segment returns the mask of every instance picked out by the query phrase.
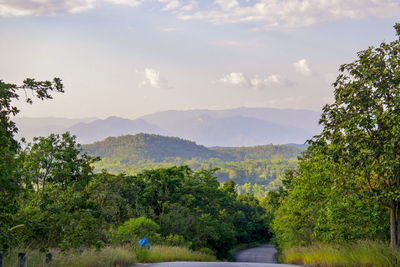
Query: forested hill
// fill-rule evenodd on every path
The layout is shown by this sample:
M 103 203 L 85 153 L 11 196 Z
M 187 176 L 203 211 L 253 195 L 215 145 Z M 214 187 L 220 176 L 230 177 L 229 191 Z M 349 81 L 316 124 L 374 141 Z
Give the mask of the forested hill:
M 205 159 L 214 158 L 222 158 L 226 159 L 233 158 L 232 156 L 223 154 L 199 145 L 194 142 L 174 137 L 167 137 L 158 135 L 141 133 L 134 135 L 125 135 L 118 137 L 109 137 L 102 141 L 96 142 L 92 144 L 84 146 L 84 150 L 90 154 L 104 158 L 119 160 L 123 163 L 129 164 L 129 163 L 133 164 L 140 161 L 160 162 L 173 160 L 178 157 L 184 160 L 189 160 L 193 158 Z
M 158 162 L 167 162 L 174 161 L 178 158 L 182 160 L 190 160 L 195 159 L 202 160 L 217 159 L 225 161 L 264 160 L 269 160 L 275 158 L 287 159 L 295 157 L 301 153 L 304 149 L 295 147 L 288 145 L 269 145 L 249 147 L 229 148 L 215 147 L 217 148 L 208 148 L 198 145 L 194 142 L 174 137 L 167 137 L 158 135 L 141 133 L 134 135 L 126 135 L 118 137 L 110 137 L 102 141 L 96 142 L 92 144 L 83 146 L 85 151 L 92 155 L 99 156 L 109 160 L 118 161 L 123 164 L 133 164 L 141 161 Z

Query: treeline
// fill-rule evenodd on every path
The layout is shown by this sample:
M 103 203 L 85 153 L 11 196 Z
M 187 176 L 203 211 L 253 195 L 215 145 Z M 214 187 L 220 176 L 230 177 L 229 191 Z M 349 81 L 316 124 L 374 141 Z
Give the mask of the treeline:
M 101 160 L 84 152 L 81 147 L 69 133 L 36 138 L 33 142 L 22 147 L 14 138 L 17 129 L 11 118 L 19 111 L 10 103 L 18 97 L 18 89 L 30 90 L 40 99 L 49 99 L 51 91 L 64 91 L 61 82 L 58 78 L 51 82 L 38 82 L 32 79 L 27 79 L 22 86 L 0 82 L 1 133 L 0 138 L 0 177 L 1 181 L 0 194 L 0 251 L 9 251 L 13 248 L 24 247 L 43 250 L 52 249 L 67 250 L 77 248 L 102 247 L 112 245 L 136 244 L 140 238 L 147 237 L 151 244 L 161 244 L 181 246 L 214 254 L 219 258 L 230 258 L 229 250 L 239 243 L 256 242 L 266 242 L 271 236 L 269 226 L 270 220 L 262 203 L 251 194 L 237 194 L 234 181 L 229 181 L 221 185 L 214 174 L 214 170 L 193 171 L 187 166 L 160 168 L 143 171 L 134 175 L 112 174 L 105 171 L 94 173 L 93 163 Z M 26 99 L 30 104 L 33 99 Z
M 297 169 L 287 173 L 279 190 L 268 194 L 269 207 L 274 216 L 272 225 L 276 242 L 280 248 L 285 248 L 314 245 L 314 255 L 318 255 L 318 244 L 355 244 L 358 250 L 371 251 L 357 262 L 339 255 L 327 255 L 325 248 L 323 261 L 312 257 L 307 259 L 302 253 L 313 254 L 305 249 L 299 250 L 297 263 L 317 264 L 321 266 L 351 266 L 360 265 L 383 266 L 399 266 L 397 249 L 400 245 L 400 77 L 400 24 L 395 25 L 399 39 L 389 43 L 383 43 L 377 48 L 372 47 L 358 53 L 358 60 L 340 67 L 340 74 L 334 84 L 335 90 L 335 102 L 324 107 L 320 123 L 323 127 L 321 134 L 313 138 L 307 150 L 299 161 Z M 333 245 L 331 251 L 338 251 L 342 247 Z M 370 240 L 363 243 L 355 240 Z M 370 245 L 371 240 L 378 244 Z M 353 245 L 346 245 L 350 250 Z M 391 242 L 392 250 L 388 249 Z

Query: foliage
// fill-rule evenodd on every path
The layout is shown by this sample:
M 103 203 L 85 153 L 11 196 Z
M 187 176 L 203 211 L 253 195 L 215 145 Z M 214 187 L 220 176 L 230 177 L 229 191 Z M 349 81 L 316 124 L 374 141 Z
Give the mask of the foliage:
M 310 145 L 299 161 L 297 169 L 287 173 L 281 188 L 275 192 L 270 192 L 267 198 L 269 210 L 274 216 L 272 227 L 275 234 L 275 240 L 281 249 L 316 244 L 353 244 L 357 240 L 374 240 L 391 241 L 393 254 L 400 241 L 400 157 L 398 153 L 400 146 L 400 39 L 390 43 L 383 43 L 377 48 L 372 47 L 358 53 L 358 60 L 340 67 L 340 74 L 334 84 L 335 90 L 335 102 L 324 107 L 320 122 L 324 127 L 321 134 L 310 141 Z M 332 246 L 327 246 L 328 254 L 323 247 L 315 250 L 322 255 L 315 255 L 306 248 L 297 250 L 316 261 L 302 261 L 306 264 L 349 265 L 365 264 L 359 258 L 344 259 L 338 256 L 338 261 L 328 259 L 343 251 Z M 400 24 L 395 24 L 397 34 L 400 38 Z M 385 246 L 382 254 L 391 254 Z M 364 246 L 359 246 L 360 253 L 364 253 Z M 375 263 L 371 257 L 366 264 Z M 324 257 L 328 258 L 326 262 L 318 261 Z M 387 266 L 379 258 L 380 266 Z M 393 263 L 390 255 L 389 267 Z
M 155 243 L 159 240 L 159 236 L 158 232 L 160 227 L 159 225 L 150 219 L 143 217 L 137 218 L 132 218 L 124 223 L 124 224 L 118 227 L 113 236 L 116 241 L 120 243 L 131 243 L 135 244 L 141 239 L 145 237 L 149 240 L 150 243 Z
M 400 148 L 400 63 L 400 25 L 396 24 L 396 29 L 399 39 L 389 43 L 381 43 L 378 48 L 372 47 L 358 53 L 358 59 L 352 63 L 341 65 L 340 74 L 334 84 L 335 88 L 335 102 L 324 107 L 320 122 L 324 127 L 320 137 L 315 142 L 317 143 L 323 141 L 331 144 L 329 148 L 329 153 L 335 162 L 341 164 L 359 187 L 367 187 L 382 205 L 391 209 L 391 242 L 393 247 L 400 246 L 400 156 L 398 152 Z
M 300 161 L 296 171 L 287 173 L 285 181 L 285 189 L 270 194 L 269 202 L 275 217 L 272 226 L 279 246 L 285 248 L 289 247 L 309 245 L 315 242 L 339 242 L 344 243 L 349 241 L 368 238 L 385 240 L 387 237 L 388 225 L 385 221 L 386 212 L 364 189 L 356 186 L 353 180 L 348 180 L 348 183 L 339 183 L 335 178 L 345 175 L 341 166 L 330 160 L 325 153 L 327 148 L 310 146 L 308 151 Z
M 20 177 L 18 173 L 19 169 L 19 161 L 15 158 L 20 148 L 19 143 L 13 138 L 18 130 L 11 118 L 20 112 L 17 107 L 13 106 L 13 101 L 20 99 L 19 91 L 22 90 L 25 92 L 26 102 L 33 103 L 33 97 L 43 100 L 52 98 L 50 91 L 63 92 L 63 84 L 59 78 L 54 78 L 53 82 L 47 81 L 37 81 L 33 79 L 28 79 L 24 80 L 23 85 L 19 86 L 15 84 L 6 83 L 0 80 L 0 170 L 0 249 L 5 248 L 14 234 L 10 229 L 13 229 L 13 214 L 15 214 L 17 206 L 16 202 L 18 195 L 22 189 Z M 32 98 L 27 96 L 28 91 L 32 93 Z

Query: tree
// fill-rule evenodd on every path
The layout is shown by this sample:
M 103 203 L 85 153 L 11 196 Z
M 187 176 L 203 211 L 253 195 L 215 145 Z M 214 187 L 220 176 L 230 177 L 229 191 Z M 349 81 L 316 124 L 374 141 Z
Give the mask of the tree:
M 361 187 L 368 188 L 380 203 L 390 209 L 391 235 L 391 243 L 393 248 L 400 246 L 400 24 L 395 24 L 395 28 L 399 39 L 389 43 L 381 43 L 379 47 L 371 47 L 358 53 L 358 59 L 352 63 L 341 65 L 340 74 L 334 84 L 335 90 L 335 103 L 323 107 L 323 114 L 320 121 L 324 128 L 320 136 L 316 138 L 315 143 L 322 141 L 330 144 L 330 158 L 344 166 L 349 178 L 353 179 Z
M 52 98 L 51 91 L 59 92 L 63 92 L 63 85 L 60 78 L 54 78 L 53 81 L 37 81 L 33 79 L 28 79 L 24 80 L 23 85 L 19 86 L 15 84 L 6 83 L 0 80 L 0 168 L 0 248 L 7 238 L 7 233 L 9 228 L 12 223 L 12 216 L 15 212 L 17 207 L 16 202 L 16 196 L 21 188 L 21 183 L 18 173 L 18 161 L 16 155 L 21 147 L 14 137 L 18 130 L 15 124 L 10 118 L 14 116 L 19 112 L 18 108 L 14 106 L 12 102 L 19 99 L 19 91 L 23 90 L 25 94 L 25 100 L 29 103 L 33 102 L 32 98 L 36 98 L 43 100 Z M 27 97 L 30 92 L 33 97 Z
M 55 134 L 51 134 L 47 137 L 35 137 L 33 145 L 28 146 L 22 154 L 24 167 L 23 170 L 24 181 L 27 186 L 33 184 L 37 191 L 40 189 L 43 193 L 47 183 L 56 184 L 64 189 L 72 183 L 80 184 L 82 188 L 87 185 L 92 174 L 93 168 L 91 164 L 101 159 L 90 156 L 82 151 L 81 145 L 76 142 L 76 136 L 71 136 L 69 131 L 61 135 Z

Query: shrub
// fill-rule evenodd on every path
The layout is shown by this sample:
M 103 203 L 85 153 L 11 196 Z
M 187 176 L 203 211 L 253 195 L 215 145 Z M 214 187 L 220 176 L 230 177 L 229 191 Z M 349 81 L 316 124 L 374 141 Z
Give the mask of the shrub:
M 143 217 L 137 218 L 132 218 L 127 221 L 122 225 L 118 227 L 116 231 L 113 235 L 113 241 L 119 243 L 136 243 L 140 239 L 144 237 L 148 239 L 150 243 L 156 243 L 160 242 L 160 235 L 158 232 L 160 228 L 159 225 L 150 219 Z

